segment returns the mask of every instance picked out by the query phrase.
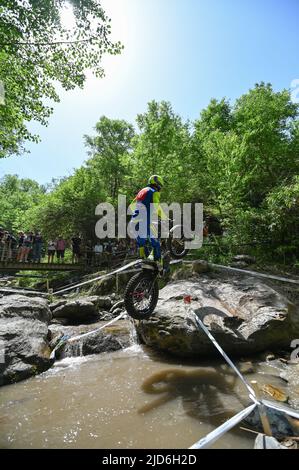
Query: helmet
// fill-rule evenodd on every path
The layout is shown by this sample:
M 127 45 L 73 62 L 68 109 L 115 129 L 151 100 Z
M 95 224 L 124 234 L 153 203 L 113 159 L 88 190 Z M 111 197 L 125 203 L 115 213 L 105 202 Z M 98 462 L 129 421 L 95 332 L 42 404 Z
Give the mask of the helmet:
M 162 177 L 158 175 L 153 175 L 149 178 L 148 183 L 149 185 L 156 186 L 158 189 L 159 190 L 164 186 L 164 182 Z

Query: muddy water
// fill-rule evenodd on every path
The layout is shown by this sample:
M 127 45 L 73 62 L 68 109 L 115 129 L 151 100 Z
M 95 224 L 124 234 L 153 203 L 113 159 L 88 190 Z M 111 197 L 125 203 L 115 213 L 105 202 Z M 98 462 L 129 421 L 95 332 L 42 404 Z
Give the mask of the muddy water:
M 231 374 L 228 368 L 219 362 L 212 365 L 203 364 L 188 364 L 153 356 L 151 352 L 139 346 L 134 346 L 123 351 L 84 358 L 67 358 L 57 363 L 51 370 L 34 378 L 0 389 L 0 448 L 95 448 L 99 449 L 130 448 L 187 448 L 249 403 L 243 384 Z M 219 448 L 252 448 L 254 435 L 238 429 L 224 436 L 212 447 Z M 257 376 L 265 375 L 268 371 L 259 371 Z M 255 378 L 257 374 L 248 376 L 249 380 Z

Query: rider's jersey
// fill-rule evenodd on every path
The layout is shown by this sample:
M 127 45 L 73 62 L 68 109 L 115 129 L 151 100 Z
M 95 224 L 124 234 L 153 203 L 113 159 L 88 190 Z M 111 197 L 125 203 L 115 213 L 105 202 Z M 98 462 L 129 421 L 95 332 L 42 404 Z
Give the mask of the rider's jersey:
M 133 213 L 133 218 L 137 217 L 141 213 L 141 207 L 146 209 L 147 214 L 148 224 L 150 223 L 150 211 L 151 207 L 161 219 L 165 219 L 166 217 L 160 205 L 160 192 L 154 188 L 150 186 L 148 186 L 139 191 L 136 197 L 131 204 L 130 208 Z

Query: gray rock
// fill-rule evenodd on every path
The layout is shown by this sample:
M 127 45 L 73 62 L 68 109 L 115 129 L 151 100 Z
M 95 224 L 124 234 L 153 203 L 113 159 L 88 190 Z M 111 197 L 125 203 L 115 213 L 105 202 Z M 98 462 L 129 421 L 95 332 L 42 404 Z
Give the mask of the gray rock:
M 192 271 L 195 273 L 199 274 L 208 272 L 210 269 L 209 264 L 207 261 L 203 260 L 197 260 L 192 262 Z
M 90 294 L 93 295 L 98 295 L 102 296 L 105 295 L 110 294 L 116 290 L 116 280 L 115 276 L 111 276 L 94 283 L 90 290 Z
M 84 338 L 80 341 L 73 343 L 66 344 L 61 357 L 70 356 L 76 356 L 79 349 L 80 355 L 84 356 L 88 355 L 99 354 L 106 352 L 113 352 L 121 349 L 124 347 L 120 340 L 113 336 L 101 331 L 92 334 Z
M 285 368 L 281 373 L 280 371 L 280 376 L 283 380 L 287 382 L 288 384 L 289 396 L 290 394 L 289 400 L 290 404 L 298 409 L 299 409 L 299 363 L 288 363 L 290 364 L 286 364 Z
M 48 369 L 52 364 L 50 357 L 50 349 L 48 341 L 48 324 L 51 319 L 51 312 L 48 306 L 47 300 L 40 298 L 33 298 L 17 295 L 0 298 L 0 338 L 1 342 L 4 346 L 4 363 L 0 363 L 0 385 L 11 383 L 24 379 Z
M 107 296 L 100 296 L 102 297 L 98 297 L 97 302 L 97 307 L 100 309 L 109 310 L 111 308 L 112 304 L 111 298 Z
M 219 356 L 218 352 L 203 331 L 196 326 L 194 315 L 188 313 L 182 298 L 186 295 L 192 295 L 192 309 L 201 308 L 200 313 L 201 318 L 227 353 L 238 356 L 282 348 L 288 346 L 291 338 L 296 336 L 293 319 L 296 314 L 295 307 L 285 298 L 269 287 L 252 278 L 232 278 L 228 280 L 204 275 L 198 280 L 178 281 L 168 284 L 160 293 L 158 305 L 155 312 L 149 320 L 144 320 L 137 325 L 138 334 L 147 345 L 183 357 Z
M 285 449 L 287 450 L 288 448 L 281 444 L 273 437 L 267 436 L 263 434 L 258 434 L 258 435 L 255 440 L 254 449 Z
M 234 261 L 230 263 L 230 266 L 238 269 L 246 269 L 248 267 L 248 263 L 244 261 Z
M 121 308 L 115 308 L 117 309 L 113 310 L 113 317 L 115 317 L 121 314 L 124 310 Z
M 130 326 L 129 322 L 121 322 L 121 325 L 115 324 L 110 327 L 105 328 L 99 331 L 95 331 L 104 326 L 104 322 L 100 321 L 89 325 L 72 326 L 50 325 L 51 335 L 53 339 L 53 345 L 57 345 L 63 336 L 72 337 L 87 334 L 85 333 L 94 332 L 87 336 L 83 336 L 81 340 L 79 339 L 72 343 L 65 342 L 58 350 L 56 354 L 56 358 L 59 359 L 66 357 L 84 355 L 99 354 L 105 352 L 112 352 L 129 346 L 131 342 Z
M 287 414 L 283 412 L 269 407 L 265 407 L 265 409 L 268 419 L 273 437 L 277 439 L 282 439 L 285 437 L 290 437 L 298 435 L 292 424 L 292 421 L 288 419 Z M 249 426 L 255 429 L 260 432 L 263 432 L 263 428 L 259 413 L 258 408 L 255 408 L 251 414 L 247 417 L 245 419 L 243 423 L 245 426 Z M 284 408 L 288 408 L 285 404 Z
M 49 307 L 52 312 L 57 308 L 62 306 L 66 304 L 67 303 L 67 299 L 63 299 L 59 300 L 50 304 Z
M 121 300 L 117 302 L 111 307 L 110 312 L 112 313 L 118 308 L 123 307 L 124 304 L 124 300 Z
M 54 309 L 52 313 L 54 318 L 58 319 L 63 318 L 67 319 L 69 322 L 73 322 L 75 323 L 79 321 L 89 320 L 91 318 L 95 317 L 99 317 L 99 303 L 101 302 L 101 298 L 97 296 L 91 296 L 87 297 L 82 297 L 72 300 L 60 305 Z
M 101 320 L 104 321 L 109 321 L 113 319 L 114 317 L 115 316 L 111 313 L 109 312 L 107 312 L 103 315 L 101 315 Z

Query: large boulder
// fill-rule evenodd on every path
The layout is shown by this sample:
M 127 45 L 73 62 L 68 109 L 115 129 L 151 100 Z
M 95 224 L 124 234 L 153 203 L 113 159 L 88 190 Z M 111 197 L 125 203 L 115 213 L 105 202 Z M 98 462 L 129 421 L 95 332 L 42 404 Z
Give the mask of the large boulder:
M 142 321 L 137 326 L 138 334 L 147 345 L 183 357 L 198 357 L 220 355 L 206 335 L 196 324 L 194 315 L 187 312 L 183 299 L 185 295 L 192 295 L 192 309 L 200 309 L 198 314 L 219 343 L 227 353 L 237 356 L 251 354 L 268 350 L 276 350 L 280 348 L 289 347 L 291 340 L 299 334 L 297 319 L 298 313 L 294 305 L 283 296 L 271 288 L 252 278 L 236 277 L 225 278 L 215 275 L 201 275 L 200 279 L 180 280 L 171 283 L 161 290 L 158 305 L 154 314 L 150 319 Z
M 0 343 L 2 355 L 0 362 L 0 385 L 11 383 L 21 380 L 46 370 L 53 364 L 50 358 L 50 350 L 47 338 L 48 332 L 48 324 L 51 319 L 51 313 L 49 309 L 47 300 L 37 297 L 33 299 L 31 298 L 19 295 L 13 295 L 0 298 Z
M 99 310 L 104 308 L 105 304 L 109 309 L 111 305 L 110 299 L 97 296 L 89 296 L 87 297 L 82 297 L 69 301 L 62 301 L 58 302 L 51 306 L 53 318 L 58 319 L 67 319 L 71 323 L 77 323 L 81 321 L 89 320 L 92 318 L 100 318 L 99 314 Z

